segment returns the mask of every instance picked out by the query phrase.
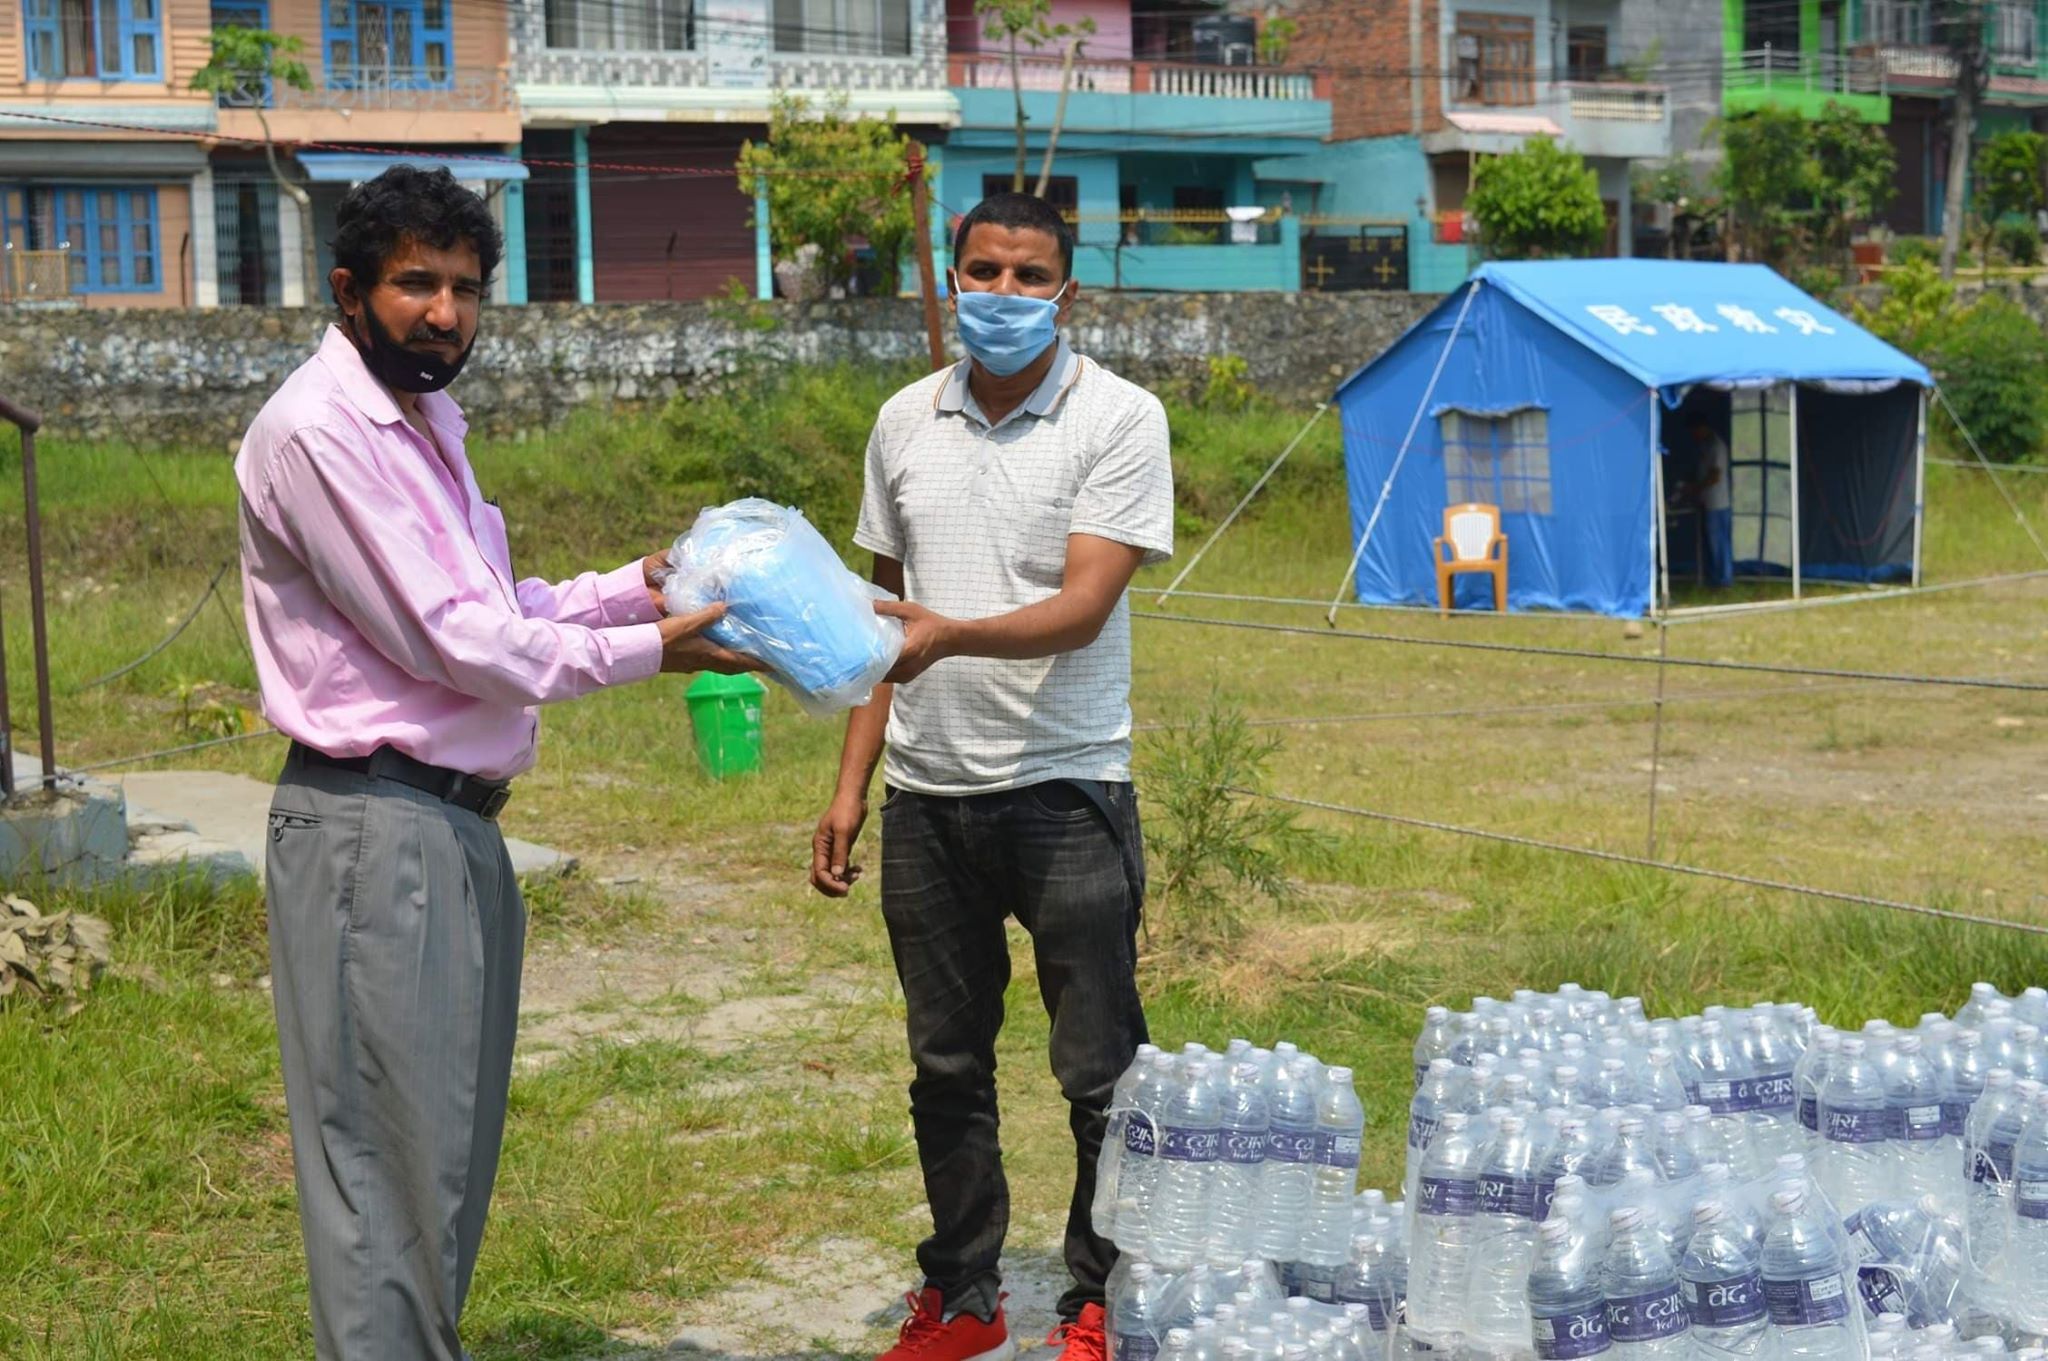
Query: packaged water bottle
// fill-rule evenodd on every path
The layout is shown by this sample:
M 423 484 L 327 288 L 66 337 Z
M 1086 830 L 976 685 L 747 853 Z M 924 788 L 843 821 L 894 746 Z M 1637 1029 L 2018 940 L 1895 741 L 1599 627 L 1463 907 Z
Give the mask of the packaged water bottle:
M 1703 1200 L 1694 1210 L 1693 1231 L 1678 1269 L 1684 1287 L 1694 1356 L 1700 1361 L 1726 1361 L 1770 1356 L 1772 1338 L 1763 1287 L 1760 1243 L 1751 1240 L 1729 1206 L 1718 1200 Z
M 1261 1176 L 1260 1203 L 1255 1239 L 1258 1255 L 1276 1262 L 1294 1262 L 1312 1194 L 1316 1140 L 1317 1088 L 1313 1060 L 1300 1055 L 1282 1063 L 1276 1047 L 1276 1066 L 1267 1087 L 1270 1119 L 1269 1136 Z
M 1603 1262 L 1601 1276 L 1611 1348 L 1616 1361 L 1680 1361 L 1689 1355 L 1688 1318 L 1675 1265 L 1666 1248 L 1662 1234 L 1644 1209 L 1626 1205 L 1610 1214 L 1610 1239 Z
M 1660 1175 L 1647 1123 L 1640 1115 L 1626 1115 L 1618 1122 L 1614 1140 L 1592 1164 L 1587 1180 L 1595 1190 L 1607 1191 L 1620 1185 L 1627 1173 L 1633 1170 L 1646 1170 L 1655 1181 Z
M 1450 1020 L 1452 1038 L 1449 1054 L 1455 1064 L 1463 1068 L 1471 1067 L 1476 1056 L 1480 1022 L 1479 1016 L 1474 1011 L 1452 1012 Z
M 1408 1202 L 1413 1202 L 1423 1156 L 1443 1114 L 1458 1107 L 1459 1090 L 1464 1080 L 1463 1073 L 1447 1060 L 1435 1060 L 1411 1098 L 1404 1164 L 1403 1195 Z
M 1351 1068 L 1340 1066 L 1328 1068 L 1317 1102 L 1316 1141 L 1308 1216 L 1300 1235 L 1296 1259 L 1313 1266 L 1335 1269 L 1349 1260 L 1353 1210 L 1365 1118 L 1363 1108 L 1356 1094 Z
M 1645 1067 L 1636 1085 L 1637 1097 L 1641 1103 L 1657 1111 L 1680 1111 L 1688 1104 L 1686 1085 L 1678 1069 L 1676 1055 L 1669 1049 L 1659 1046 L 1648 1049 Z
M 1946 1167 L 1942 1161 L 1942 1115 L 1939 1086 L 1934 1070 L 1923 1054 L 1923 1036 L 1910 1032 L 1898 1035 L 1893 1042 L 1894 1060 L 1886 1081 L 1886 1102 L 1894 1166 L 1903 1181 L 1895 1193 L 1907 1199 L 1938 1193 L 1944 1188 Z
M 1381 1340 L 1376 1346 L 1383 1347 L 1384 1337 L 1399 1300 L 1395 1285 L 1392 1256 L 1392 1221 L 1383 1215 L 1369 1219 L 1353 1240 L 1350 1263 L 1339 1273 L 1334 1302 L 1341 1307 L 1357 1304 L 1365 1306 L 1368 1329 Z
M 1953 1022 L 1944 1022 L 1954 1032 L 1946 1036 L 1936 1066 L 1943 1083 L 1943 1156 L 1948 1160 L 1949 1176 L 1942 1191 L 1943 1199 L 1960 1203 L 1967 1187 L 1967 1166 L 1964 1155 L 1964 1140 L 1970 1111 L 1983 1092 L 1986 1068 L 1982 1061 L 1980 1036 L 1976 1031 L 1956 1029 Z
M 1839 1034 L 1830 1028 L 1817 1031 L 1805 1054 L 1795 1068 L 1794 1083 L 1799 1124 L 1805 1132 L 1805 1151 L 1816 1151 L 1823 1145 L 1819 1121 L 1819 1095 L 1839 1048 Z
M 1969 999 L 1957 1011 L 1954 1018 L 1958 1024 L 1967 1028 L 1979 1026 L 1986 1019 L 1988 1006 L 1991 1002 L 2003 998 L 1999 990 L 1993 983 L 1979 981 L 1972 985 Z
M 1469 1290 L 1469 1316 L 1464 1331 L 1469 1343 L 1496 1350 L 1514 1350 L 1529 1345 L 1530 1327 L 1527 1305 L 1527 1281 L 1536 1241 L 1537 1151 L 1523 1117 L 1509 1113 L 1497 1123 L 1492 1141 L 1480 1153 L 1477 1212 L 1472 1225 L 1472 1269 Z
M 1891 1168 L 1886 1149 L 1889 1119 L 1881 1071 L 1866 1055 L 1862 1036 L 1845 1036 L 1821 1094 L 1821 1122 L 1826 1148 L 1816 1175 L 1822 1188 L 1839 1213 L 1846 1217 L 1888 1190 Z
M 1716 1116 L 1744 1116 L 1752 1109 L 1751 1072 L 1718 1019 L 1706 1019 L 1699 1026 L 1697 1104 L 1704 1105 Z
M 2035 1096 L 2014 1153 L 2013 1215 L 2008 1246 L 2011 1313 L 2020 1330 L 2031 1335 L 2048 1334 L 2048 1090 Z
M 1763 1283 L 1771 1321 L 1778 1331 L 1780 1356 L 1786 1361 L 1861 1361 L 1861 1340 L 1856 1331 L 1842 1261 L 1826 1225 L 1820 1221 L 1803 1189 L 1782 1189 L 1771 1194 L 1772 1221 L 1762 1252 Z
M 1555 1219 L 1541 1226 L 1536 1258 L 1527 1279 L 1526 1300 L 1537 1361 L 1582 1361 L 1608 1350 L 1607 1311 L 1598 1258 L 1573 1234 L 1570 1222 Z
M 1110 1323 L 1111 1361 L 1157 1361 L 1161 1340 L 1157 1325 L 1163 1290 L 1155 1269 L 1150 1263 L 1139 1261 L 1132 1264 L 1115 1301 Z
M 1119 1197 L 1120 1170 L 1125 1154 L 1126 1130 L 1139 1086 L 1149 1067 L 1152 1057 L 1160 1052 L 1158 1046 L 1147 1043 L 1139 1046 L 1132 1062 L 1113 1087 L 1109 1115 L 1097 1164 L 1095 1190 L 1091 1205 L 1091 1220 L 1095 1233 L 1104 1238 L 1116 1240 L 1115 1210 Z
M 1595 1107 L 1605 1109 L 1619 1109 L 1635 1104 L 1637 1099 L 1636 1084 L 1629 1078 L 1626 1061 L 1618 1058 L 1606 1057 L 1599 1060 L 1587 1088 L 1587 1099 Z
M 1462 1335 L 1466 1325 L 1473 1227 L 1477 1206 L 1477 1150 L 1469 1131 L 1470 1117 L 1459 1111 L 1445 1115 L 1424 1161 L 1410 1234 L 1407 1315 L 1411 1328 L 1426 1340 L 1441 1342 L 1453 1334 Z
M 1597 1154 L 1586 1122 L 1581 1116 L 1567 1114 L 1557 1122 L 1555 1136 L 1544 1153 L 1538 1171 L 1535 1208 L 1532 1217 L 1539 1223 L 1547 1219 L 1561 1178 L 1574 1174 L 1582 1176 Z
M 1688 1121 L 1681 1112 L 1666 1112 L 1658 1116 L 1653 1141 L 1653 1152 L 1661 1184 L 1658 1195 L 1667 1232 L 1667 1243 L 1675 1257 L 1682 1253 L 1691 1231 L 1693 1211 L 1701 1190 L 1701 1165 L 1691 1146 Z
M 1705 1106 L 1693 1105 L 1685 1109 L 1695 1155 L 1703 1165 L 1717 1162 L 1729 1167 L 1737 1180 L 1751 1180 L 1762 1171 L 1762 1156 L 1754 1146 L 1747 1123 L 1735 1117 L 1715 1117 Z
M 1501 1014 L 1488 1015 L 1482 1020 L 1476 1053 L 1490 1053 L 1503 1062 L 1513 1057 L 1515 1048 L 1513 1021 L 1508 1016 Z
M 1157 1147 L 1163 1110 L 1174 1089 L 1176 1062 L 1171 1054 L 1155 1053 L 1135 1092 L 1127 1121 L 1119 1173 L 1115 1240 L 1123 1250 L 1143 1254 L 1150 1246 L 1152 1208 L 1160 1171 Z
M 1737 1034 L 1737 1052 L 1744 1066 L 1750 1070 L 1748 1105 L 1753 1137 L 1767 1158 L 1786 1152 L 1795 1151 L 1798 1144 L 1794 1053 L 1783 1039 L 1774 1015 L 1753 1011 Z
M 1161 1303 L 1156 1321 L 1162 1329 L 1192 1327 L 1194 1320 L 1212 1313 L 1216 1306 L 1225 1301 L 1224 1287 L 1227 1283 L 1234 1289 L 1235 1283 L 1226 1279 L 1221 1282 L 1207 1262 L 1199 1262 L 1171 1281 L 1162 1292 Z
M 1194 1348 L 1194 1337 L 1191 1326 L 1174 1326 L 1166 1331 L 1164 1340 L 1156 1353 L 1157 1361 L 1191 1361 Z
M 1220 1349 L 1222 1337 L 1222 1329 L 1214 1314 L 1196 1318 L 1191 1327 L 1192 1338 L 1187 1361 L 1221 1361 Z
M 1234 1065 L 1221 1097 L 1220 1124 L 1220 1155 L 1213 1177 L 1210 1205 L 1209 1244 L 1240 1261 L 1255 1250 L 1254 1239 L 1270 1124 L 1266 1093 L 1257 1064 L 1243 1059 Z
M 1887 1200 L 1874 1202 L 1850 1217 L 1844 1225 L 1850 1239 L 1850 1257 L 1856 1268 L 1858 1292 L 1871 1315 L 1898 1312 L 1917 1330 L 1950 1320 L 1962 1264 L 1960 1224 L 1945 1216 L 1937 1199 L 1930 1195 L 1913 1202 Z
M 1994 1314 L 2004 1312 L 2010 1232 L 2011 1200 L 2017 1143 L 2023 1128 L 2025 1113 L 2010 1069 L 1996 1068 L 1987 1073 L 1984 1089 L 1967 1122 L 1965 1145 L 1968 1183 L 1964 1216 L 1966 1257 L 1979 1304 Z
M 1454 1035 L 1450 1012 L 1443 1006 L 1429 1006 L 1425 1012 L 1425 1022 L 1413 1049 L 1414 1085 L 1419 1088 L 1433 1061 L 1450 1056 Z

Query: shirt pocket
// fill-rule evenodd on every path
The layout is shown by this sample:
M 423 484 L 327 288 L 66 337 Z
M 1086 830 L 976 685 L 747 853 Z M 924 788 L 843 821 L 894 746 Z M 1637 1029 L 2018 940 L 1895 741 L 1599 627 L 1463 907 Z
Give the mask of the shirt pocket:
M 1003 518 L 1012 567 L 1028 584 L 1055 591 L 1063 585 L 1067 543 L 1076 499 L 1070 490 L 1033 490 L 1020 493 Z

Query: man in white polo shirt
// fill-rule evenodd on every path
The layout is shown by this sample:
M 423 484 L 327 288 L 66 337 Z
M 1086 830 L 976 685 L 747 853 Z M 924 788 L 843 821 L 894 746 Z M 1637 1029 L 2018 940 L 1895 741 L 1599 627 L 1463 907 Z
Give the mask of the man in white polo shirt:
M 886 735 L 882 907 L 905 997 L 912 1062 L 911 1108 L 934 1229 L 917 1253 L 925 1281 L 888 1361 L 1000 1361 L 1015 1351 L 1002 1313 L 998 1263 L 1009 1219 L 997 1132 L 995 1048 L 1011 966 L 1004 922 L 1014 916 L 1031 936 L 1040 994 L 1051 1019 L 1050 1063 L 1069 1105 L 1077 1168 L 1064 1245 L 1073 1284 L 1060 1301 L 1056 1337 L 1073 1361 L 1105 1358 L 1103 1286 L 1117 1251 L 1090 1227 L 1095 1170 L 1111 1088 L 1147 1035 L 1135 981 L 1136 934 L 1144 889 L 1142 841 L 1131 780 L 1130 635 L 1124 592 L 1137 568 L 1172 555 L 1173 505 L 1167 423 L 1158 399 L 1074 352 L 1057 331 L 1074 304 L 1073 233 L 1056 211 L 1031 195 L 986 198 L 961 220 L 954 243 L 953 305 L 968 360 L 909 386 L 884 405 L 868 446 L 865 494 L 855 541 L 875 554 L 874 580 L 904 600 L 877 608 L 906 621 L 904 658 L 871 703 L 850 717 L 836 792 L 815 837 L 812 882 L 825 895 L 844 896 L 861 872 L 851 858 Z

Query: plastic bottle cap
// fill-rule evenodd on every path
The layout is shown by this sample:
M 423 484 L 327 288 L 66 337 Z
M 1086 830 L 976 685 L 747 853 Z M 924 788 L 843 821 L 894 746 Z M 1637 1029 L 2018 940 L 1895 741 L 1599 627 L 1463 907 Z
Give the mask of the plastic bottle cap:
M 1990 1069 L 1985 1076 L 1985 1084 L 1987 1088 L 1993 1087 L 2004 1088 L 2012 1086 L 2015 1080 L 2013 1072 L 2008 1068 L 2001 1066 Z
M 1770 1204 L 1773 1210 L 1783 1215 L 1797 1215 L 1805 1210 L 1806 1198 L 1803 1188 L 1788 1188 L 1775 1191 L 1770 1195 Z
M 1639 1136 L 1645 1133 L 1648 1126 L 1641 1116 L 1635 1115 L 1631 1115 L 1622 1117 L 1617 1126 L 1617 1133 L 1626 1136 L 1630 1135 Z
M 1609 1217 L 1610 1228 L 1617 1231 L 1628 1231 L 1640 1227 L 1645 1218 L 1644 1212 L 1640 1207 L 1626 1206 L 1612 1210 Z
M 1154 1275 L 1154 1269 L 1151 1263 L 1141 1261 L 1132 1263 L 1130 1274 L 1132 1278 L 1141 1279 L 1148 1279 Z
M 1447 1058 L 1435 1058 L 1429 1063 L 1428 1068 L 1432 1074 L 1440 1074 L 1456 1067 L 1453 1061 Z
M 1326 1070 L 1325 1076 L 1327 1081 L 1334 1084 L 1347 1084 L 1353 1081 L 1353 1069 L 1343 1066 L 1332 1066 Z
M 1724 1218 L 1726 1213 L 1725 1207 L 1717 1200 L 1703 1200 L 1696 1203 L 1693 1209 L 1693 1219 L 1697 1226 L 1704 1227 L 1714 1224 Z
M 1844 1055 L 1853 1058 L 1861 1055 L 1865 1052 L 1866 1046 L 1865 1040 L 1859 1036 L 1850 1035 L 1842 1037 L 1839 1044 L 1840 1050 Z
M 1542 1223 L 1539 1227 L 1539 1233 L 1545 1243 L 1554 1245 L 1568 1240 L 1572 1231 L 1572 1226 L 1568 1219 L 1553 1216 Z
M 1498 1117 L 1496 1121 L 1496 1133 L 1513 1136 L 1523 1133 L 1526 1128 L 1526 1120 L 1521 1114 L 1507 1113 Z
M 1168 1345 L 1185 1346 L 1191 1343 L 1193 1335 L 1191 1331 L 1187 1328 L 1176 1327 L 1168 1330 L 1167 1339 Z
M 1923 1041 L 1921 1036 L 1915 1033 L 1907 1032 L 1896 1039 L 1894 1047 L 1899 1054 L 1910 1055 L 1919 1053 L 1922 1048 Z

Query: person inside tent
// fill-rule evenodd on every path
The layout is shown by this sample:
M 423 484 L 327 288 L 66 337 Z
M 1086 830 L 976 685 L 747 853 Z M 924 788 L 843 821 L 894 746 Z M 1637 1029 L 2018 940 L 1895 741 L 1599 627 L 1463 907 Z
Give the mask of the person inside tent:
M 1694 411 L 1686 425 L 1694 447 L 1696 461 L 1693 479 L 1680 490 L 1680 498 L 1699 507 L 1703 522 L 1708 584 L 1724 587 L 1734 583 L 1729 452 L 1727 444 L 1704 411 Z

